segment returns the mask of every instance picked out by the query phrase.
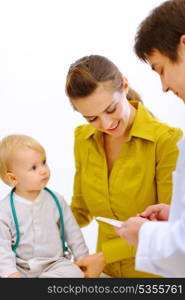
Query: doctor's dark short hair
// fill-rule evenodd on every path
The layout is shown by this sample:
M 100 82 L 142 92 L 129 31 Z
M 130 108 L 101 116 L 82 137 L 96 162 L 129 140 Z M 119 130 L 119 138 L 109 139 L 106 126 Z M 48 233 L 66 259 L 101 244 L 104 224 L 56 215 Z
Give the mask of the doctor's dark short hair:
M 43 156 L 46 156 L 45 150 L 39 142 L 30 136 L 24 135 L 14 134 L 16 135 L 9 135 L 4 137 L 0 142 L 0 177 L 5 183 L 9 185 L 9 182 L 6 181 L 6 174 L 11 171 L 11 165 L 13 158 L 13 154 L 18 150 L 26 149 L 30 149 L 35 150 L 43 154 Z
M 134 48 L 137 55 L 140 59 L 146 62 L 147 60 L 147 56 L 151 55 L 154 49 L 156 49 L 169 58 L 172 62 L 177 62 L 179 57 L 177 53 L 179 41 L 181 36 L 185 33 L 185 0 L 168 0 L 163 3 L 159 6 L 152 10 L 148 17 L 141 23 L 138 29 L 135 40 L 135 44 Z
M 103 56 L 97 55 L 86 56 L 81 58 L 71 65 L 68 72 L 66 82 L 66 88 L 65 88 L 67 96 L 72 100 L 88 96 L 93 93 L 100 83 L 109 81 L 112 82 L 113 88 L 117 91 L 121 91 L 123 88 L 123 75 L 119 70 L 116 65 L 107 58 Z M 130 87 L 127 96 L 127 100 L 135 100 L 142 101 L 139 95 L 136 91 L 131 88 Z

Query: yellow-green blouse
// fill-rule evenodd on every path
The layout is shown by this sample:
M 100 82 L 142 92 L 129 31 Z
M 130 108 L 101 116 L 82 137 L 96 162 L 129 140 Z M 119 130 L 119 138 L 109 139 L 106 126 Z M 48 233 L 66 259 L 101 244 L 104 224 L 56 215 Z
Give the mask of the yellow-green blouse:
M 74 185 L 74 193 L 71 208 L 80 226 L 86 226 L 95 216 L 100 216 L 117 219 L 124 221 L 142 211 L 148 206 L 159 202 L 169 203 L 171 198 L 172 190 L 172 173 L 175 168 L 178 154 L 178 149 L 176 144 L 182 136 L 182 131 L 159 121 L 150 114 L 142 104 L 131 100 L 131 104 L 135 106 L 137 110 L 136 117 L 128 138 L 115 162 L 108 179 L 108 172 L 105 153 L 103 147 L 103 138 L 102 133 L 93 128 L 91 125 L 82 125 L 77 127 L 75 133 L 75 151 L 76 171 Z M 104 223 L 99 222 L 97 251 L 103 251 L 107 264 L 134 257 L 136 248 L 127 244 L 127 242 L 117 236 L 112 226 Z

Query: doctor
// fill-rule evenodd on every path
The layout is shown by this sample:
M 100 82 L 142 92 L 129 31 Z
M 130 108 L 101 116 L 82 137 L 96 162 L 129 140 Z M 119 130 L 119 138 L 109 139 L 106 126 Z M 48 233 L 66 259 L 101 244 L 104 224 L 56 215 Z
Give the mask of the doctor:
M 185 138 L 179 142 L 180 155 L 178 161 L 176 170 L 173 175 L 174 185 L 171 208 L 167 205 L 162 204 L 150 206 L 139 216 L 128 219 L 120 229 L 115 229 L 120 236 L 128 241 L 130 245 L 139 244 L 136 255 L 135 268 L 138 270 L 153 273 L 167 277 L 185 277 L 185 180 Z M 151 68 L 159 74 L 164 92 L 171 91 L 178 96 L 185 102 L 185 0 L 171 0 L 165 2 L 161 5 L 152 11 L 150 15 L 142 22 L 137 33 L 135 45 L 135 51 L 139 58 L 150 64 Z

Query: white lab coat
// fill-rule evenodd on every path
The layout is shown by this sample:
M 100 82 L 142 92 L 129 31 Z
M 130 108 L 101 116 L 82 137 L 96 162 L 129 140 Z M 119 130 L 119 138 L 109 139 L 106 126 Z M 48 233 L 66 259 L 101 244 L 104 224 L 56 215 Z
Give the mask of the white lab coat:
M 185 277 L 185 139 L 182 139 L 178 144 L 180 152 L 177 164 L 176 170 L 173 175 L 173 192 L 170 212 L 169 221 L 152 222 L 146 222 L 143 224 L 139 233 L 139 242 L 136 257 L 136 270 L 153 273 L 167 277 Z

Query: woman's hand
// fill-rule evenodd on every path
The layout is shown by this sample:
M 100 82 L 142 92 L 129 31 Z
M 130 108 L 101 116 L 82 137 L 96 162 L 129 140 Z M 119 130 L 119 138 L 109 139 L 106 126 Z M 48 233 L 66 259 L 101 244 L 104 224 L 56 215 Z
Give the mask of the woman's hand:
M 118 235 L 122 238 L 126 240 L 127 240 L 130 245 L 136 245 L 138 242 L 138 235 L 140 228 L 144 222 L 148 221 L 147 219 L 139 217 L 132 217 L 127 220 L 128 221 L 123 222 L 123 224 L 120 228 L 116 227 L 114 227 L 115 230 Z
M 105 258 L 102 252 L 101 252 L 91 255 L 88 256 L 75 262 L 82 270 L 84 272 L 85 278 L 99 278 L 100 274 L 103 270 L 106 264 L 105 262 Z
M 152 221 L 167 221 L 169 217 L 169 214 L 170 206 L 166 204 L 162 203 L 156 205 L 154 205 L 147 207 L 145 211 L 139 214 L 139 216 L 146 218 Z
M 22 277 L 21 273 L 17 272 L 15 272 L 11 274 L 7 277 L 10 278 L 22 278 Z

